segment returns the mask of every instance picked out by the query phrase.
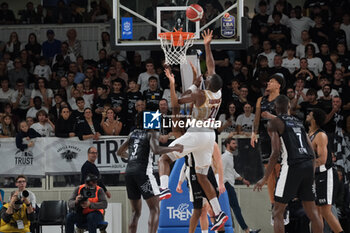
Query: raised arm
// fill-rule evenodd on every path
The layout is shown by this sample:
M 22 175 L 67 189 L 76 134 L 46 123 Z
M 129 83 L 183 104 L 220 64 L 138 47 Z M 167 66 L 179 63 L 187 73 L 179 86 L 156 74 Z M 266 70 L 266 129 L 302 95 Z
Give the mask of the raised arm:
M 254 148 L 257 141 L 256 135 L 258 134 L 258 130 L 260 121 L 261 109 L 261 103 L 262 97 L 259 97 L 256 104 L 256 109 L 255 116 L 253 124 L 251 140 L 251 146 Z
M 209 29 L 205 31 L 203 31 L 202 35 L 205 48 L 206 58 L 206 64 L 208 72 L 209 77 L 210 76 L 214 74 L 215 74 L 215 62 L 212 53 L 210 45 L 212 39 L 213 33 L 213 31 Z
M 180 106 L 178 102 L 178 98 L 176 94 L 175 85 L 175 80 L 174 75 L 171 71 L 170 67 L 167 67 L 164 71 L 166 76 L 169 80 L 170 91 L 171 103 L 172 110 L 174 115 L 178 114 L 180 111 Z

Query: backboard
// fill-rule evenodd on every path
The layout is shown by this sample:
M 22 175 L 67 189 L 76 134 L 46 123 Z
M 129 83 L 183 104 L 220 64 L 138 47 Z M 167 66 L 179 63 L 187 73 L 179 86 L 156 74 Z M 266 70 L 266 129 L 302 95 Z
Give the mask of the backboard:
M 158 34 L 161 32 L 173 31 L 174 28 L 178 29 L 181 28 L 185 31 L 195 33 L 195 39 L 192 49 L 203 48 L 203 42 L 200 36 L 202 32 L 208 28 L 214 30 L 214 38 L 211 44 L 214 49 L 243 49 L 247 48 L 247 25 L 246 20 L 243 16 L 244 5 L 243 0 L 238 0 L 233 4 L 224 6 L 225 0 L 218 0 L 216 4 L 200 3 L 207 1 L 199 0 L 154 0 L 150 1 L 140 0 L 133 1 L 127 0 L 113 0 L 113 19 L 111 22 L 111 38 L 114 49 L 125 50 L 161 50 Z M 186 12 L 187 6 L 197 2 L 202 5 L 205 12 L 202 20 L 197 22 L 191 22 L 186 17 Z

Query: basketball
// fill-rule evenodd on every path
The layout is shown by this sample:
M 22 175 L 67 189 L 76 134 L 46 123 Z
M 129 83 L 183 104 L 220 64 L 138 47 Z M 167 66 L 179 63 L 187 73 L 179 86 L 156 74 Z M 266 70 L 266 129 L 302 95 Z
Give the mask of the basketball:
M 204 11 L 203 10 L 201 6 L 197 4 L 192 4 L 187 8 L 186 13 L 186 15 L 189 20 L 193 22 L 199 21 L 203 16 Z

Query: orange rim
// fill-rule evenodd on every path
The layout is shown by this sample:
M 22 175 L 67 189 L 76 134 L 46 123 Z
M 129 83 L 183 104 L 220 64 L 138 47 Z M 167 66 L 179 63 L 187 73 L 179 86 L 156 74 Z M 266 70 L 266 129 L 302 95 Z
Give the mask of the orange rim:
M 158 33 L 159 37 L 164 38 L 169 41 L 173 40 L 173 46 L 183 46 L 185 40 L 192 39 L 195 35 L 194 33 L 188 32 L 182 32 L 182 28 L 179 30 L 173 29 L 176 31 L 172 32 L 170 32 Z M 182 38 L 182 40 L 179 39 Z

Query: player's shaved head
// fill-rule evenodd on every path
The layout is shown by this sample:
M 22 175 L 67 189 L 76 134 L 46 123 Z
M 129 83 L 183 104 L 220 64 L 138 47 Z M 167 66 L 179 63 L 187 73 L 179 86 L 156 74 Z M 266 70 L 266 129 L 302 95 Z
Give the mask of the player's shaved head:
M 276 98 L 275 103 L 276 113 L 279 114 L 284 114 L 288 113 L 288 110 L 290 106 L 290 102 L 288 97 L 284 95 L 280 95 Z
M 209 85 L 209 89 L 213 92 L 216 92 L 220 90 L 222 88 L 223 82 L 220 76 L 216 74 L 213 74 L 210 78 L 209 83 L 210 81 Z

